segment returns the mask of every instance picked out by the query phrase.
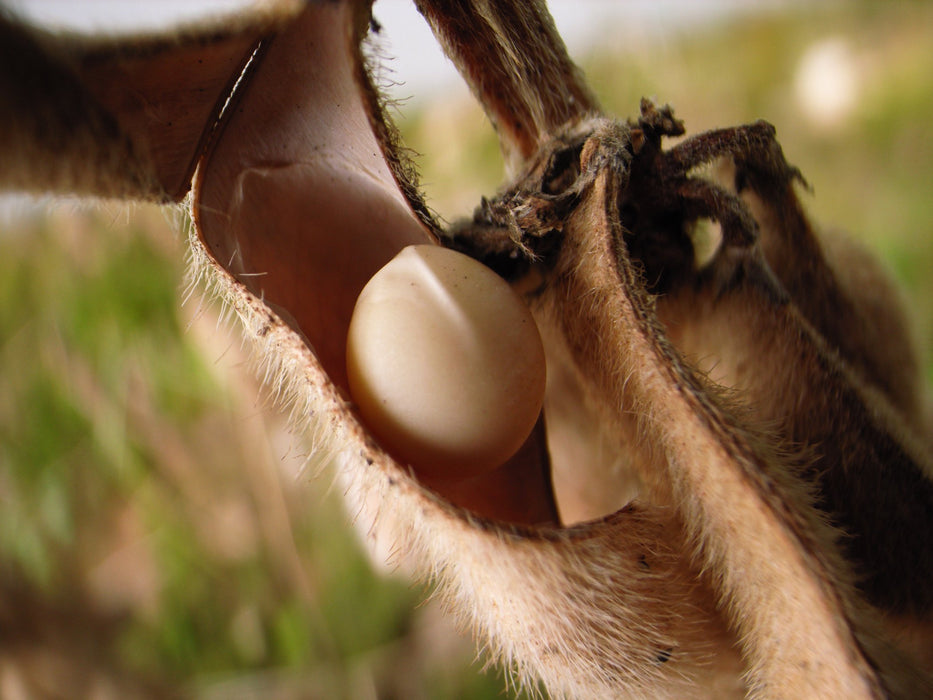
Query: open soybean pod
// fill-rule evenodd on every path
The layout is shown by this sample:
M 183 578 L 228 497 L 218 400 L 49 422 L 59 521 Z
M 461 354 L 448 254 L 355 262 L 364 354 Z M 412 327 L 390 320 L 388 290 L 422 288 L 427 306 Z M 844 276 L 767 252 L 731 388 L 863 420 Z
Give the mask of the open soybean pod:
M 13 73 L 8 91 L 62 131 L 65 104 L 81 104 L 82 126 L 60 145 L 22 128 L 1 145 L 20 163 L 4 185 L 167 201 L 184 197 L 189 177 L 195 265 L 238 315 L 274 383 L 315 444 L 337 453 L 345 494 L 365 528 L 388 540 L 422 575 L 433 575 L 449 608 L 473 627 L 486 649 L 530 683 L 539 678 L 553 695 L 580 697 L 730 695 L 849 698 L 912 693 L 929 681 L 898 654 L 854 576 L 881 549 L 903 552 L 900 523 L 854 563 L 847 558 L 795 463 L 726 400 L 673 344 L 640 269 L 652 269 L 651 242 L 670 252 L 684 250 L 684 230 L 699 216 L 718 218 L 726 243 L 709 269 L 678 268 L 687 302 L 731 299 L 779 341 L 790 339 L 814 371 L 807 384 L 844 397 L 859 428 L 845 452 L 868 455 L 868 473 L 878 475 L 889 458 L 912 484 L 905 507 L 891 513 L 929 533 L 930 471 L 914 442 L 886 429 L 887 414 L 844 363 L 866 348 L 838 352 L 833 337 L 788 294 L 756 243 L 757 223 L 740 198 L 750 192 L 784 215 L 772 233 L 810 235 L 791 188 L 794 178 L 769 130 L 759 125 L 700 138 L 664 152 L 660 140 L 684 132 L 670 111 L 645 104 L 640 119 L 626 124 L 605 118 L 568 57 L 545 10 L 537 3 L 421 1 L 420 8 L 495 123 L 514 178 L 473 217 L 446 232 L 429 212 L 384 112 L 361 47 L 371 22 L 367 2 L 278 3 L 224 31 L 192 31 L 171 41 L 154 38 L 140 46 L 63 44 L 5 22 L 3 32 L 33 57 L 34 75 L 53 76 L 50 98 Z M 452 247 L 482 262 L 522 292 L 541 331 L 549 375 L 544 414 L 516 454 L 496 469 L 459 481 L 432 478 L 430 467 L 414 469 L 365 423 L 354 403 L 345 359 L 352 312 L 368 280 L 411 244 Z M 720 156 L 734 160 L 739 172 L 732 191 L 693 178 L 694 167 Z M 861 513 L 844 461 L 818 465 L 841 478 L 842 508 Z M 886 621 L 905 611 L 928 620 L 929 593 L 918 591 Z M 65 152 L 68 166 L 49 174 L 45 166 L 52 151 Z M 613 469 L 620 461 L 632 468 L 634 488 Z M 862 450 L 866 434 L 884 451 Z M 0 112 L 0 127 L 16 123 L 9 112 Z M 930 553 L 914 560 L 926 572 Z M 179 64 L 192 68 L 173 82 Z M 188 86 L 181 99 L 170 88 Z

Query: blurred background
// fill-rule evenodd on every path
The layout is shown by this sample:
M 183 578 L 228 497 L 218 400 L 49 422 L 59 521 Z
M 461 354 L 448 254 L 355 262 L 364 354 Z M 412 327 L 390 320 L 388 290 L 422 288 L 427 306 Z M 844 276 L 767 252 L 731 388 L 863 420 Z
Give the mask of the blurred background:
M 456 633 L 422 587 L 372 567 L 335 492 L 326 464 L 312 463 L 251 375 L 237 330 L 218 321 L 218 307 L 197 290 L 185 296 L 185 246 L 179 214 L 148 206 L 5 197 L 0 208 L 0 698 L 483 698 L 514 697 L 500 670 L 484 670 L 469 639 Z M 558 25 L 610 114 L 635 117 L 642 95 L 672 104 L 691 132 L 765 118 L 776 125 L 787 159 L 801 168 L 813 191 L 803 197 L 817 222 L 849 230 L 879 254 L 903 284 L 931 380 L 933 369 L 933 4 L 921 2 L 576 2 L 552 2 Z M 418 15 L 402 0 L 380 0 L 375 6 L 384 54 L 401 56 L 386 67 L 403 135 L 418 157 L 429 202 L 448 220 L 464 215 L 499 184 L 503 172 L 494 134 L 432 42 Z M 112 2 L 74 3 L 23 0 L 9 5 L 40 22 L 94 31 L 149 28 L 232 8 L 231 2 L 159 3 L 160 11 Z

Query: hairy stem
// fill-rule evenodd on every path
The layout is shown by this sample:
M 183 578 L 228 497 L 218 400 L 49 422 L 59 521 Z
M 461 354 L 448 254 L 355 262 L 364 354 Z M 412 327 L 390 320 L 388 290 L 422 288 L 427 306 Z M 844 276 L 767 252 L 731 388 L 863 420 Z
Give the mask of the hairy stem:
M 424 15 L 442 46 L 482 104 L 499 133 L 504 153 L 512 167 L 533 154 L 541 144 L 561 126 L 599 111 L 597 101 L 584 82 L 582 74 L 570 59 L 543 2 L 536 1 L 510 3 L 493 0 L 415 0 L 419 11 Z

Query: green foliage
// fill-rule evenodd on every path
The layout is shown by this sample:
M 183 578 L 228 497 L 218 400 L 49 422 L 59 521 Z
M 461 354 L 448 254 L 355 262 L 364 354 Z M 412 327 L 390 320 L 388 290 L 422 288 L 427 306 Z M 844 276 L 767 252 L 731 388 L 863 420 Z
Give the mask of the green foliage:
M 300 461 L 278 469 L 264 430 L 282 432 L 279 424 L 243 429 L 258 416 L 259 389 L 229 384 L 243 362 L 235 334 L 213 349 L 206 348 L 203 335 L 217 336 L 215 310 L 182 307 L 183 250 L 159 216 L 145 211 L 127 228 L 114 228 L 103 216 L 83 213 L 54 217 L 0 238 L 0 355 L 3 365 L 0 409 L 0 585 L 35 587 L 50 601 L 69 601 L 105 627 L 117 616 L 116 634 L 103 640 L 116 667 L 141 676 L 194 687 L 208 695 L 219 678 L 226 687 L 252 688 L 264 674 L 278 674 L 272 685 L 300 676 L 325 697 L 356 697 L 356 687 L 393 688 L 404 682 L 424 689 L 461 675 L 474 684 L 468 647 L 459 648 L 462 669 L 451 674 L 439 661 L 428 667 L 405 657 L 407 641 L 426 633 L 416 606 L 423 592 L 399 580 L 386 580 L 373 572 L 335 497 L 323 495 L 327 485 L 294 480 Z M 216 364 L 233 354 L 220 374 Z

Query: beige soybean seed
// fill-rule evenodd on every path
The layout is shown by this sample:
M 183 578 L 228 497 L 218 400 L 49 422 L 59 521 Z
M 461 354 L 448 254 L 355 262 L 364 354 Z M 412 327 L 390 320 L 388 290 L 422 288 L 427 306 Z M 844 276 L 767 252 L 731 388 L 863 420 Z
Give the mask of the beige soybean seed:
M 540 336 L 530 311 L 507 283 L 486 267 L 466 255 L 434 245 L 408 245 L 370 279 L 357 300 L 348 332 L 347 367 L 351 394 L 365 423 L 389 452 L 424 475 L 442 479 L 460 479 L 493 470 L 511 457 L 529 436 L 541 409 L 545 387 L 545 357 Z

